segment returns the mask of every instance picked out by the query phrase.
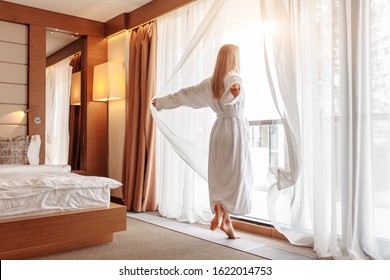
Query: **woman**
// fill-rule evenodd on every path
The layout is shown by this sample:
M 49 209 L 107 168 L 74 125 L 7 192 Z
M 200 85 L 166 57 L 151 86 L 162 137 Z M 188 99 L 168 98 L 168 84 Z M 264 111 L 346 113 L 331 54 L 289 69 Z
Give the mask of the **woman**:
M 240 238 L 235 232 L 229 215 L 244 215 L 250 212 L 251 206 L 252 169 L 247 128 L 247 122 L 244 116 L 245 93 L 242 86 L 242 81 L 240 77 L 239 47 L 229 44 L 220 48 L 212 77 L 203 81 L 198 85 L 182 89 L 175 93 L 159 98 L 154 99 L 152 103 L 158 111 L 165 109 L 172 109 L 181 106 L 188 106 L 196 109 L 209 106 L 218 115 L 211 132 L 209 144 L 208 181 L 211 209 L 214 215 L 209 228 L 214 231 L 219 225 L 221 230 L 225 232 L 230 239 Z

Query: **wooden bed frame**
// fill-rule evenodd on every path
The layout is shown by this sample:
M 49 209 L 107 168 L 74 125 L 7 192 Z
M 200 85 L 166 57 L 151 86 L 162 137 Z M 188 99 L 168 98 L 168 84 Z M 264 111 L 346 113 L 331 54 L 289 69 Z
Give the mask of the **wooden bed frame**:
M 126 230 L 126 207 L 122 205 L 111 203 L 109 208 L 94 209 L 45 215 L 24 217 L 0 220 L 0 259 L 23 259 L 45 254 L 58 252 L 91 246 L 104 243 L 108 243 L 113 241 L 113 233 Z

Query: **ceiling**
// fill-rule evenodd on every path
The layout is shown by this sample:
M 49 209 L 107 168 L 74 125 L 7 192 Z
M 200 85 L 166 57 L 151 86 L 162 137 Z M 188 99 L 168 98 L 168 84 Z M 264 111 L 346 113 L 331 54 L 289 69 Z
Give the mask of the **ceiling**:
M 100 22 L 105 22 L 123 13 L 128 13 L 152 1 L 153 0 L 68 0 L 64 1 L 60 0 L 4 0 L 7 2 L 18 4 L 50 11 L 69 15 L 83 18 Z M 66 33 L 47 30 L 47 35 L 46 56 L 50 55 L 77 39 L 78 38 Z
M 153 0 L 68 0 L 64 1 L 60 0 L 6 0 L 4 1 L 50 11 L 80 17 L 101 22 L 105 22 L 123 13 L 128 13 L 152 1 Z

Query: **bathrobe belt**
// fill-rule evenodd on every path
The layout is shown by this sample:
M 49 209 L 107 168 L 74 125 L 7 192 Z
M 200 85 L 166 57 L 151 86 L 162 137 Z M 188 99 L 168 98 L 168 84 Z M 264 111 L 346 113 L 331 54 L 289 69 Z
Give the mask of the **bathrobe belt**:
M 230 110 L 217 112 L 217 118 L 221 118 L 236 117 L 244 117 L 244 111 L 240 109 L 238 110 Z

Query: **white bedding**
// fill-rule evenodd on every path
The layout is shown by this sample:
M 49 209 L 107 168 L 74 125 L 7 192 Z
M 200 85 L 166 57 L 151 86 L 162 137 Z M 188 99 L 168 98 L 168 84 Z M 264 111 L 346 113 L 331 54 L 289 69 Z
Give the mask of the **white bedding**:
M 69 165 L 62 166 L 40 165 L 33 166 L 29 165 L 2 165 L 0 168 L 0 219 L 16 217 L 23 215 L 34 215 L 94 208 L 108 207 L 110 202 L 110 190 L 121 186 L 120 182 L 109 178 L 93 176 L 84 176 L 72 173 Z

